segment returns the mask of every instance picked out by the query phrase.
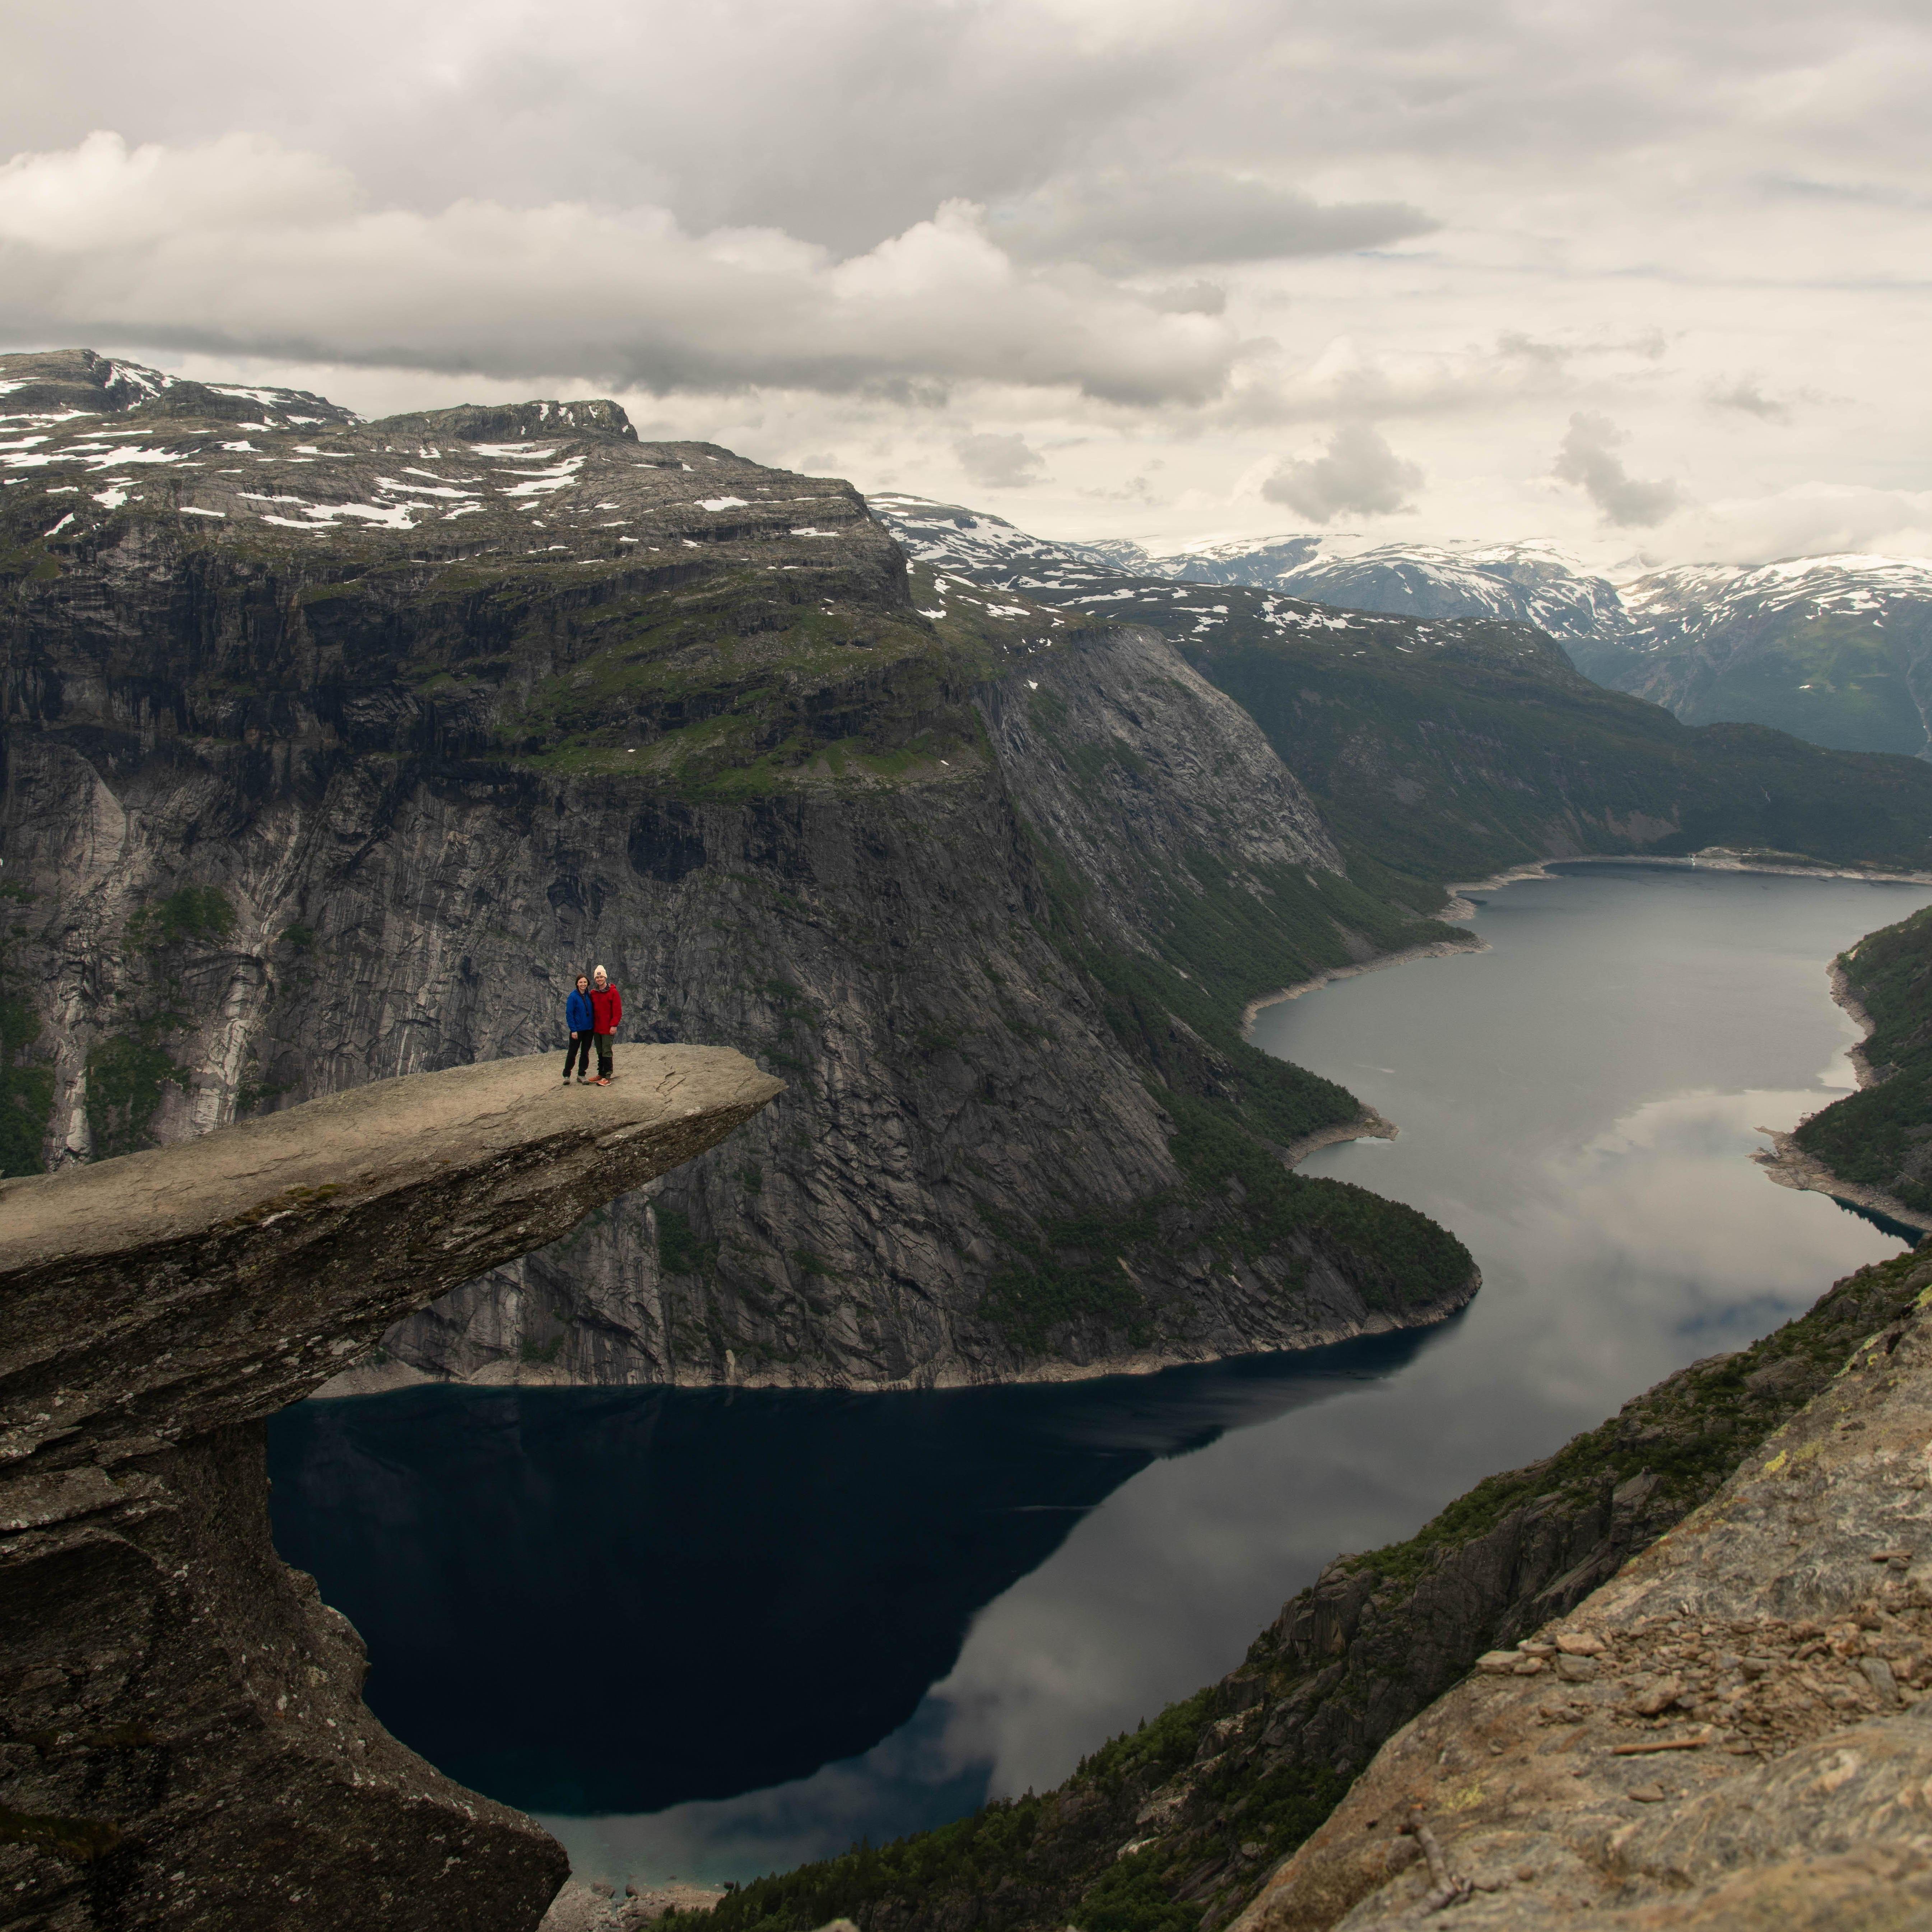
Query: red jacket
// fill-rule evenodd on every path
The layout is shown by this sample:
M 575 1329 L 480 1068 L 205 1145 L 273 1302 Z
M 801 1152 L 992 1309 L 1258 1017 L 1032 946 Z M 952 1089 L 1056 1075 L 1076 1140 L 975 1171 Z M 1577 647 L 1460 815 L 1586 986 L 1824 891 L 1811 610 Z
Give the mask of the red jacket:
M 614 1034 L 621 1023 L 622 1015 L 622 992 L 614 983 L 600 988 L 593 984 L 590 995 L 593 1018 L 593 1030 L 596 1034 L 604 1035 Z

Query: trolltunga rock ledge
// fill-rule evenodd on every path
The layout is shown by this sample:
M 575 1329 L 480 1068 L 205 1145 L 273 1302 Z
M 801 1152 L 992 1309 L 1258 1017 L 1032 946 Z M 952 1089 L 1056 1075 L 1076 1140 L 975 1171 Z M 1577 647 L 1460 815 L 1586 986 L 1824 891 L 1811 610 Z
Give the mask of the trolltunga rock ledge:
M 274 1555 L 268 1533 L 263 1420 L 371 1346 L 390 1323 L 482 1272 L 567 1233 L 588 1211 L 715 1144 L 782 1090 L 735 1052 L 677 1046 L 630 1048 L 622 1079 L 608 1088 L 563 1088 L 554 1054 L 380 1082 L 165 1149 L 0 1185 L 0 1893 L 4 1922 L 62 1928 L 416 1928 L 424 1922 L 513 1932 L 534 1927 L 566 1873 L 562 1850 L 530 1820 L 454 1785 L 387 1736 L 360 1700 L 364 1656 L 354 1630 Z

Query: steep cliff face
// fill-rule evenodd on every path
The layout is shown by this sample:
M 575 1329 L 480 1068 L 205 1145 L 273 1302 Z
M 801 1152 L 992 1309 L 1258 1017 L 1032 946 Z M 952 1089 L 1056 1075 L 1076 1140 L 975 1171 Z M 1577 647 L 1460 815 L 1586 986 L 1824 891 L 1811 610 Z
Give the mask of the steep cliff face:
M 366 1660 L 356 1634 L 271 1546 L 262 1420 L 314 1388 L 402 1312 L 472 1274 L 571 1227 L 589 1209 L 715 1144 L 769 1102 L 777 1084 L 733 1052 L 662 1047 L 638 1055 L 632 1084 L 580 1096 L 554 1092 L 544 1061 L 508 1061 L 365 1087 L 182 1144 L 0 1186 L 0 1920 L 86 1932 L 96 1928 L 413 1928 L 428 1910 L 452 1924 L 529 1932 L 566 1874 L 565 1855 L 530 1820 L 455 1786 L 390 1738 L 360 1701 Z
M 1286 1176 L 1268 1149 L 1356 1112 L 1346 1093 L 1248 1050 L 1233 1024 L 1241 999 L 1410 934 L 1411 914 L 1351 884 L 1313 807 L 1248 717 L 1151 635 L 1066 625 L 1029 604 L 922 610 L 902 557 L 845 486 L 768 472 L 702 445 L 639 446 L 616 411 L 538 404 L 310 431 L 182 414 L 167 391 L 130 410 L 30 424 L 28 482 L 5 494 L 7 1010 L 10 1142 L 58 1162 L 167 1140 L 380 1076 L 557 1046 L 571 974 L 602 962 L 626 990 L 626 1043 L 695 1036 L 738 1046 L 789 1083 L 786 1096 L 730 1151 L 590 1222 L 565 1245 L 467 1287 L 386 1340 L 386 1374 L 886 1384 L 1064 1372 L 1313 1342 L 1447 1313 L 1474 1288 L 1467 1254 L 1421 1217 L 1349 1188 Z

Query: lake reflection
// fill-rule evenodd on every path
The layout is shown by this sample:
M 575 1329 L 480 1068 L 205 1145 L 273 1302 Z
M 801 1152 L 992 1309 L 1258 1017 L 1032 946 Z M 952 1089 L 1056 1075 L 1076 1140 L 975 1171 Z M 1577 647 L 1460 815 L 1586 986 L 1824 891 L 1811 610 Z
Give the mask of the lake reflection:
M 1101 1741 L 1233 1666 L 1261 1625 L 1334 1554 L 1402 1537 L 1481 1475 L 1546 1454 L 1677 1365 L 1746 1342 L 1811 1302 L 1832 1280 L 1900 1244 L 1824 1198 L 1774 1187 L 1749 1161 L 1760 1126 L 1787 1126 L 1847 1086 L 1851 1026 L 1826 995 L 1824 962 L 1862 934 L 1932 901 L 1922 888 L 1594 866 L 1485 893 L 1474 927 L 1492 951 L 1369 974 L 1262 1012 L 1256 1042 L 1344 1082 L 1401 1125 L 1399 1139 L 1330 1149 L 1308 1165 L 1414 1203 L 1456 1231 L 1478 1257 L 1485 1288 L 1466 1314 L 1427 1336 L 1081 1385 L 866 1397 L 780 1393 L 428 1390 L 291 1411 L 272 1428 L 278 1540 L 370 1640 L 370 1702 L 395 1732 L 458 1777 L 542 1813 L 590 1875 L 739 1878 L 954 1816 L 985 1796 L 1052 1784 Z

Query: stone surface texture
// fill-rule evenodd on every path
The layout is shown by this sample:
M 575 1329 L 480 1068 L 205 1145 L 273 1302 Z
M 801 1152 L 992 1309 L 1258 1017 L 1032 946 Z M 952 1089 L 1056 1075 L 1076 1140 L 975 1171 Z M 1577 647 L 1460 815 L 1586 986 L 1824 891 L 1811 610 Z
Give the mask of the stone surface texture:
M 366 1659 L 356 1633 L 274 1554 L 268 1521 L 262 1418 L 315 1388 L 404 1312 L 708 1148 L 770 1103 L 778 1085 L 734 1052 L 668 1046 L 634 1052 L 623 1079 L 608 1089 L 562 1090 L 548 1056 L 378 1082 L 169 1148 L 0 1185 L 0 1923 L 59 1929 L 416 1928 L 431 1898 L 439 1923 L 506 1932 L 536 1926 L 567 1870 L 562 1850 L 528 1819 L 454 1786 L 388 1736 L 360 1701 Z
M 1840 1375 L 1706 1503 L 1569 1612 L 1515 1646 L 1480 1659 L 1477 1672 L 1389 1740 L 1345 1800 L 1236 1922 L 1241 1932 L 1355 1931 L 1432 1923 L 1448 1907 L 1469 1926 L 1612 1928 L 1902 1928 L 1932 1922 L 1932 1287 L 1911 1310 L 1862 1343 Z
M 1913 1311 L 1932 1281 L 1932 1256 L 1908 1252 L 1837 1282 L 1810 1310 L 1742 1351 L 1678 1370 L 1548 1459 L 1487 1478 L 1402 1545 L 1337 1559 L 1261 1633 L 1235 1671 L 1100 1750 L 1063 1786 L 988 1821 L 977 1857 L 944 1858 L 939 1881 L 882 1886 L 870 1859 L 838 1861 L 817 1892 L 814 1910 L 847 1910 L 866 1932 L 1053 1932 L 1120 1912 L 1125 1880 L 1138 1913 L 1198 1911 L 1200 1932 L 1224 1928 L 1248 1906 L 1282 1860 L 1312 1832 L 1386 1741 L 1471 1672 L 1522 1672 L 1565 1705 L 1602 1670 L 1604 1646 L 1583 1634 L 1551 1644 L 1536 1638 L 1765 1453 L 1761 1447 L 1837 1378 L 1852 1351 Z M 724 1909 L 733 1928 L 787 1908 L 755 1883 Z M 1661 1697 L 1666 1668 L 1640 1694 L 1660 1708 L 1692 1684 L 1686 1675 Z

